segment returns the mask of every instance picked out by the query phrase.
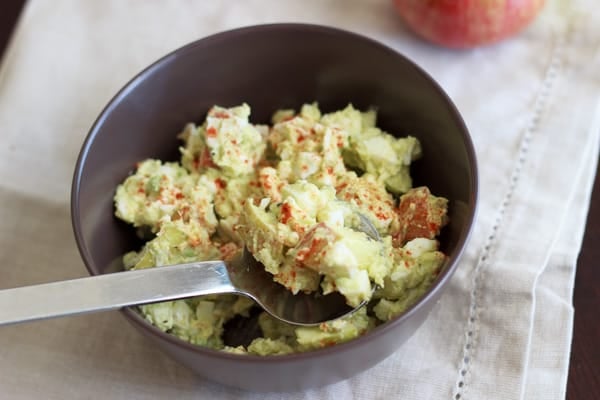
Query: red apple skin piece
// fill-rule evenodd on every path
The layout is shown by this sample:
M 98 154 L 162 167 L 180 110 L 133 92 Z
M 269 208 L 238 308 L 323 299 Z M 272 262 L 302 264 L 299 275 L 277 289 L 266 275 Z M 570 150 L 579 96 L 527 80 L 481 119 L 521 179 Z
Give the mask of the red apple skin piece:
M 463 49 L 491 44 L 515 35 L 521 31 L 531 23 L 541 10 L 544 4 L 545 0 L 393 0 L 396 11 L 405 22 L 411 30 L 432 43 L 450 48 Z

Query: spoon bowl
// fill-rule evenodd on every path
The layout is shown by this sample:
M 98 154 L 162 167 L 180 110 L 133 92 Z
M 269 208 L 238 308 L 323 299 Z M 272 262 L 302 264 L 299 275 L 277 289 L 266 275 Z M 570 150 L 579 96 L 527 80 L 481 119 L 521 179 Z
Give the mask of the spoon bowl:
M 273 276 L 264 270 L 263 265 L 256 260 L 248 251 L 244 251 L 230 262 L 226 263 L 229 278 L 239 294 L 245 295 L 250 297 L 267 312 L 281 321 L 295 325 L 306 326 L 316 325 L 348 315 L 365 306 L 368 301 L 364 301 L 356 307 L 352 307 L 346 304 L 346 299 L 338 291 L 326 295 L 301 292 L 294 294 L 273 280 Z

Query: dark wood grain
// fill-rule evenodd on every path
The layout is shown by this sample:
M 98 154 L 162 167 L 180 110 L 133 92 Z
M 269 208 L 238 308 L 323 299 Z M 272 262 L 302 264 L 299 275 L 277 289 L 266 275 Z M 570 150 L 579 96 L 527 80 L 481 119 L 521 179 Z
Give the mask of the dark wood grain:
M 23 7 L 25 2 L 24 0 L 10 0 L 6 1 L 3 1 L 0 7 L 0 61 L 5 49 L 18 18 L 19 14 Z
M 574 299 L 573 300 L 575 309 L 574 330 L 569 376 L 567 388 L 567 400 L 595 400 L 600 399 L 600 262 L 600 167 L 596 175 L 582 248 L 578 261 L 575 283 Z
M 575 312 L 574 333 L 567 390 L 567 400 L 595 400 L 600 399 L 600 252 L 600 167 L 595 181 L 582 249 L 579 257 L 575 282 L 574 301 Z M 24 0 L 8 0 L 1 3 L 0 10 L 0 55 L 3 54 L 12 32 L 25 2 Z

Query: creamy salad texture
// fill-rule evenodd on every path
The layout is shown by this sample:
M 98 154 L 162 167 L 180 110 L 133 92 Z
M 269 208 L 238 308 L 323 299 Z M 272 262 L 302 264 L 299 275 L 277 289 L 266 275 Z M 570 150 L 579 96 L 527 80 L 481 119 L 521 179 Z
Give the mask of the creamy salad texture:
M 181 158 L 179 162 L 164 162 L 153 159 L 141 161 L 134 172 L 117 188 L 114 199 L 116 216 L 137 228 L 139 233 L 148 239 L 143 247 L 124 256 L 125 268 L 142 269 L 203 260 L 229 259 L 245 247 L 263 264 L 274 280 L 293 292 L 341 292 L 351 306 L 367 300 L 370 304 L 352 315 L 312 327 L 298 327 L 282 323 L 263 312 L 257 317 L 261 334 L 245 346 L 229 347 L 223 339 L 224 325 L 235 316 L 249 316 L 255 305 L 249 298 L 235 295 L 207 296 L 140 306 L 140 311 L 146 319 L 160 329 L 192 343 L 235 353 L 265 355 L 285 354 L 316 349 L 353 339 L 402 313 L 421 296 L 433 281 L 445 259 L 436 238 L 447 221 L 447 200 L 432 194 L 427 187 L 413 187 L 409 169 L 412 162 L 421 156 L 420 142 L 412 136 L 398 138 L 377 128 L 375 110 L 359 111 L 351 105 L 333 113 L 322 113 L 316 104 L 304 104 L 300 110 L 281 110 L 274 112 L 270 126 L 250 123 L 250 107 L 246 104 L 230 108 L 212 106 L 201 125 L 188 124 L 179 135 Z M 379 233 L 381 240 L 375 240 L 354 228 L 358 212 L 369 219 Z

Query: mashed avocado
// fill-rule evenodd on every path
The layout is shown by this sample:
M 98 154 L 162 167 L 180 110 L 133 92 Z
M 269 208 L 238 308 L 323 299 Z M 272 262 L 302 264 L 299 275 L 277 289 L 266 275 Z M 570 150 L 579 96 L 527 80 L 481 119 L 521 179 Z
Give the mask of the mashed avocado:
M 207 296 L 140 306 L 140 311 L 145 318 L 160 329 L 192 343 L 241 354 L 277 355 L 311 350 L 353 339 L 402 313 L 421 296 L 433 281 L 446 257 L 439 250 L 436 238 L 447 221 L 447 199 L 432 195 L 426 187 L 413 187 L 409 169 L 412 162 L 421 156 L 422 151 L 418 140 L 411 136 L 398 138 L 377 128 L 375 111 L 360 111 L 351 106 L 323 115 L 316 104 L 304 104 L 300 110 L 277 110 L 270 126 L 250 123 L 250 106 L 243 104 L 233 108 L 211 107 L 201 125 L 187 124 L 179 136 L 182 141 L 180 162 L 171 162 L 149 159 L 140 162 L 133 173 L 117 189 L 114 199 L 116 216 L 135 227 L 146 242 L 141 249 L 126 254 L 123 259 L 126 269 L 137 269 L 213 259 L 229 259 L 245 246 L 263 264 L 274 280 L 293 292 L 340 292 L 351 306 L 370 300 L 370 305 L 347 317 L 312 327 L 297 327 L 285 324 L 262 312 L 257 319 L 261 335 L 244 346 L 229 346 L 222 337 L 227 323 L 235 317 L 251 315 L 255 306 L 251 300 L 237 295 Z M 355 229 L 357 212 L 369 219 L 381 237 L 380 242 Z

